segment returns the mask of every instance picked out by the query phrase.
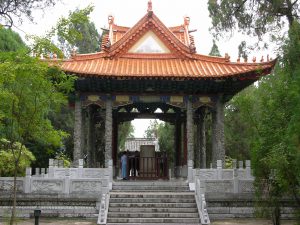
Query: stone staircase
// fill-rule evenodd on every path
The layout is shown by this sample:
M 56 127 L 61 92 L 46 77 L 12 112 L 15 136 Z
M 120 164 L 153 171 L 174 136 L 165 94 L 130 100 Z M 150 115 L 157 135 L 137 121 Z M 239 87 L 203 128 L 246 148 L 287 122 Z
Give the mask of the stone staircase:
M 200 224 L 198 211 L 194 195 L 194 192 L 190 192 L 187 183 L 182 181 L 165 182 L 161 181 L 150 182 L 144 181 L 126 181 L 122 182 L 115 182 L 113 185 L 113 189 L 110 193 L 110 200 L 107 220 L 107 224 L 143 224 L 145 223 L 150 224 Z

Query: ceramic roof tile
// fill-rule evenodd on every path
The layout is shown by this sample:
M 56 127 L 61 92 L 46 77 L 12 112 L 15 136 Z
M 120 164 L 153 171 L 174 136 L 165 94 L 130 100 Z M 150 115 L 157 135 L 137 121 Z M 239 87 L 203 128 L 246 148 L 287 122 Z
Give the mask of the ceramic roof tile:
M 244 63 L 218 62 L 202 60 L 186 60 L 170 58 L 170 59 L 161 58 L 153 59 L 147 59 L 143 58 L 139 59 L 135 58 L 126 58 L 110 59 L 102 58 L 86 60 L 77 60 L 75 59 L 62 62 L 62 68 L 67 72 L 79 74 L 83 76 L 112 77 L 123 77 L 121 78 L 137 77 L 144 78 L 148 76 L 163 78 L 178 78 L 182 77 L 187 78 L 216 78 L 237 76 L 251 72 L 258 74 L 258 69 L 269 70 L 274 66 L 275 61 L 273 61 L 262 63 Z

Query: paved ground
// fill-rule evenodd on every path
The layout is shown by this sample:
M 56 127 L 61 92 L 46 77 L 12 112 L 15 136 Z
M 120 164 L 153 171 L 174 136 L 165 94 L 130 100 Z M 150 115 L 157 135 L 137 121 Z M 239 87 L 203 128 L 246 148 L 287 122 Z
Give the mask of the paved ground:
M 95 220 L 71 219 L 41 219 L 40 221 L 40 225 L 96 225 Z M 271 221 L 266 220 L 254 219 L 246 219 L 248 220 L 242 219 L 235 219 L 233 220 L 228 220 L 216 221 L 212 222 L 212 225 L 242 225 L 240 224 L 247 225 L 272 225 Z M 25 220 L 17 222 L 18 225 L 33 225 L 35 220 L 31 219 L 27 219 L 29 220 Z M 297 221 L 284 221 L 283 220 L 282 225 L 295 225 Z M 1 220 L 0 221 L 0 225 L 4 225 L 8 224 L 8 223 Z

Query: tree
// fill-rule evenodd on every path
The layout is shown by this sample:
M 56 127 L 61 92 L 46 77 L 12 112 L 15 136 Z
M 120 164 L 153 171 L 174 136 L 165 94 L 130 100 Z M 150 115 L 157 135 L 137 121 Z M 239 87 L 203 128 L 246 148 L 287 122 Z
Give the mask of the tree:
M 221 57 L 221 55 L 217 45 L 214 39 L 213 41 L 213 45 L 209 54 L 210 56 L 214 56 Z
M 23 41 L 19 35 L 19 34 L 15 32 L 10 29 L 2 28 L 0 28 L 0 50 L 1 52 L 16 51 L 26 47 L 25 43 Z
M 38 9 L 44 9 L 47 7 L 52 6 L 54 5 L 56 1 L 54 0 L 5 0 L 1 0 L 0 3 L 0 24 L 4 25 L 5 26 L 12 27 L 14 22 L 15 18 L 18 18 L 19 21 L 22 22 L 22 16 L 24 16 L 31 21 L 33 21 L 32 11 Z
M 156 119 L 154 120 L 150 120 L 150 124 L 146 130 L 145 129 L 144 137 L 147 138 L 157 138 L 158 136 L 157 137 L 158 133 L 157 132 L 159 124 L 157 120 Z
M 66 75 L 55 67 L 51 67 L 35 58 L 30 57 L 24 53 L 15 52 L 13 53 L 0 53 L 0 131 L 2 138 L 9 140 L 4 146 L 4 150 L 8 151 L 10 150 L 13 156 L 14 169 L 13 208 L 10 224 L 14 223 L 15 216 L 16 196 L 16 181 L 17 171 L 19 170 L 21 154 L 26 142 L 33 140 L 37 140 L 44 143 L 50 143 L 56 146 L 60 146 L 62 142 L 62 138 L 66 136 L 65 132 L 54 129 L 47 116 L 52 111 L 57 111 L 66 101 L 66 97 L 62 91 L 68 92 L 72 90 L 74 79 Z
M 92 53 L 96 52 L 100 50 L 100 35 L 97 30 L 94 23 L 89 21 L 88 21 L 84 23 L 75 24 L 75 28 L 82 34 L 82 39 L 76 41 L 75 44 L 75 45 L 78 49 L 78 53 L 82 54 L 87 53 Z
M 226 0 L 222 1 L 218 0 L 208 0 L 208 6 L 209 14 L 212 19 L 212 28 L 217 36 L 223 32 L 229 33 L 236 29 L 249 35 L 250 34 L 256 35 L 260 40 L 263 35 L 270 31 L 274 35 L 274 31 L 280 32 L 288 21 L 288 27 L 292 25 L 293 21 L 299 19 L 300 14 L 299 1 L 297 0 L 262 0 L 258 1 L 246 0 Z
M 169 163 L 172 164 L 174 161 L 174 125 L 172 125 L 169 123 L 163 122 L 158 124 L 157 132 L 158 136 L 159 144 L 160 151 L 166 152 L 167 154 Z
M 156 120 L 151 120 L 149 125 L 145 132 L 144 137 L 149 138 L 157 138 L 158 140 L 159 147 L 160 151 L 166 152 L 168 156 L 169 163 L 173 163 L 174 159 L 174 126 L 169 123 L 163 122 L 159 122 Z
M 77 49 L 79 53 L 89 53 L 101 50 L 100 49 L 100 42 L 101 37 L 97 31 L 93 22 L 90 21 L 89 15 L 93 11 L 94 7 L 90 5 L 83 9 L 77 9 L 73 12 L 69 13 L 68 17 L 61 17 L 57 23 L 46 35 L 42 37 L 38 36 L 29 36 L 33 40 L 32 51 L 38 56 L 42 55 L 46 57 L 51 57 L 55 53 L 59 59 L 60 58 L 69 57 L 71 52 Z
M 248 59 L 248 55 L 249 53 L 247 49 L 247 43 L 244 41 L 242 41 L 238 47 L 238 55 L 239 59 L 241 56 L 247 63 Z
M 300 140 L 300 114 L 299 110 L 300 88 L 300 68 L 299 64 L 300 52 L 300 25 L 295 21 L 289 32 L 289 38 L 283 48 L 284 56 L 278 59 L 280 61 L 276 67 L 274 73 L 262 79 L 258 84 L 247 89 L 235 97 L 226 108 L 226 116 L 225 121 L 230 126 L 225 128 L 225 135 L 229 142 L 227 145 L 230 152 L 237 147 L 247 146 L 250 150 L 258 196 L 265 203 L 266 209 L 264 212 L 268 212 L 271 217 L 274 224 L 280 225 L 280 216 L 281 200 L 287 196 L 293 197 L 295 201 L 300 207 L 300 150 L 299 146 Z M 233 137 L 237 140 L 237 144 L 227 137 Z
M 254 113 L 258 111 L 257 106 L 258 108 L 256 97 L 257 88 L 253 85 L 247 88 L 237 95 L 229 102 L 227 104 L 225 108 L 225 147 L 227 156 L 236 159 L 241 160 L 245 160 L 250 159 L 250 153 L 253 146 L 253 139 L 256 138 L 257 132 L 256 125 L 257 127 L 257 119 Z
M 58 38 L 60 47 L 65 51 L 70 51 L 76 47 L 79 53 L 90 53 L 99 50 L 100 42 L 100 36 L 95 27 L 94 23 L 90 21 L 89 15 L 93 11 L 94 7 L 90 5 L 83 9 L 77 9 L 73 12 L 70 12 L 68 18 L 63 18 L 65 17 L 60 18 L 54 30 Z
M 5 145 L 9 144 L 8 140 L 2 139 L 0 141 L 0 177 L 10 177 L 14 176 L 14 159 L 13 150 L 5 148 Z M 35 159 L 35 158 L 31 151 L 29 151 L 24 145 L 21 150 L 21 144 L 18 142 L 16 142 L 14 148 L 15 149 L 16 149 L 15 153 L 20 155 L 19 163 L 17 171 L 17 176 L 24 176 L 26 167 L 30 167 L 30 165 Z
M 127 138 L 132 137 L 133 137 L 134 128 L 131 123 L 130 120 L 129 122 L 125 122 L 120 124 L 119 126 L 118 135 L 118 148 L 124 150 L 125 148 L 125 143 Z

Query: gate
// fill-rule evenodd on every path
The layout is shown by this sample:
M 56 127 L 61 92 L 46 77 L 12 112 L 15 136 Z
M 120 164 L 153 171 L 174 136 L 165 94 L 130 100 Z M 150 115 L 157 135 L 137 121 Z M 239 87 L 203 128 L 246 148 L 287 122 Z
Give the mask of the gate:
M 168 163 L 167 157 L 129 157 L 128 162 L 128 175 L 129 179 L 168 179 Z

